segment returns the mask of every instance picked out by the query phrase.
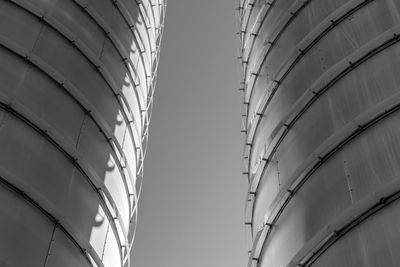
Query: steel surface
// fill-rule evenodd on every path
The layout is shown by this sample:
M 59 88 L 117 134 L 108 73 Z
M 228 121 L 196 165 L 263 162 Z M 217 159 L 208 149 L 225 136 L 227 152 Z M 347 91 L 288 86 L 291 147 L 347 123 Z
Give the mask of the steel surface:
M 0 158 L 0 197 L 3 203 L 0 207 L 0 266 L 60 267 L 67 266 L 75 267 L 100 266 L 109 267 L 130 267 L 130 253 L 134 239 L 137 219 L 137 202 L 140 194 L 143 175 L 143 160 L 145 153 L 164 19 L 166 0 L 131 1 L 127 0 L 0 0 L 0 9 Z
M 400 219 L 398 206 L 400 170 L 400 83 L 400 2 L 392 0 L 303 0 L 299 1 L 279 0 L 266 1 L 256 0 L 245 0 L 238 3 L 240 51 L 239 57 L 243 72 L 243 131 L 246 135 L 244 153 L 244 174 L 248 177 L 249 183 L 245 215 L 249 238 L 249 266 L 399 266 L 400 260 L 395 251 L 400 244 L 400 237 L 396 221 Z

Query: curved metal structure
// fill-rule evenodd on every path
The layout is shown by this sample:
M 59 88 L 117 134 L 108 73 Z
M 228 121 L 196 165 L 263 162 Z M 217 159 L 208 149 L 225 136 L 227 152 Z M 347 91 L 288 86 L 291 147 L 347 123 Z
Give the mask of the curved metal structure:
M 0 0 L 0 201 L 0 266 L 65 267 L 109 267 L 130 267 L 130 252 L 135 233 L 137 217 L 137 203 L 141 188 L 144 157 L 159 55 L 159 48 L 162 34 L 165 8 L 165 0 Z
M 238 9 L 240 20 L 240 56 L 243 72 L 243 120 L 246 143 L 244 151 L 244 174 L 248 176 L 249 182 L 246 210 L 246 225 L 251 241 L 249 248 L 249 266 L 325 266 L 398 266 L 400 262 L 397 250 L 400 244 L 399 224 L 400 218 L 400 113 L 400 2 L 393 0 L 268 0 L 240 0 Z

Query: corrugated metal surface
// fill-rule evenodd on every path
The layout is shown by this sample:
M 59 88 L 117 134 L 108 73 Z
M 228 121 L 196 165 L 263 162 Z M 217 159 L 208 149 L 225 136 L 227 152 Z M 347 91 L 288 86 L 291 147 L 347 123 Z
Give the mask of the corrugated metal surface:
M 140 193 L 149 119 L 151 111 L 165 10 L 165 0 L 132 1 L 128 0 L 0 0 L 0 11 L 0 196 L 1 200 L 0 211 L 0 266 L 74 266 L 130 267 L 129 253 L 134 239 L 137 217 L 137 201 Z
M 400 260 L 394 251 L 399 244 L 400 236 L 396 222 L 400 218 L 397 199 L 399 194 L 400 168 L 400 87 L 400 2 L 392 0 L 301 0 L 297 1 L 281 0 L 264 1 L 258 0 L 239 1 L 240 32 L 240 56 L 243 72 L 243 125 L 246 136 L 244 171 L 250 181 L 246 209 L 246 224 L 251 241 L 249 245 L 249 266 L 399 266 Z

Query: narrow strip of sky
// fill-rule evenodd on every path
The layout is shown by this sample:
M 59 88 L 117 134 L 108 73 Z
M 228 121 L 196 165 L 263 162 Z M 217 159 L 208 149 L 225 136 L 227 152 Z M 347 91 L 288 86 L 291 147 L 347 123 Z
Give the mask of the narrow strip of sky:
M 237 89 L 239 85 L 238 63 L 236 57 L 235 0 L 168 0 L 165 26 L 154 106 L 150 129 L 149 144 L 145 162 L 144 183 L 139 205 L 139 220 L 132 258 L 133 267 L 203 267 L 218 266 L 241 267 L 246 265 L 246 255 L 243 218 L 245 191 L 247 187 L 246 179 L 241 176 L 241 159 L 243 138 L 240 133 L 240 104 L 241 96 Z

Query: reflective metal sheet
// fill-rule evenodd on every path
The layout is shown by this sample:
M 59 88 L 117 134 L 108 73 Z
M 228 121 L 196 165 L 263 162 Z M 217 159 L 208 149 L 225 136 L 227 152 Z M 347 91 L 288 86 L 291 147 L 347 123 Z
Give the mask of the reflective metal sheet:
M 249 175 L 250 187 L 248 201 L 246 219 L 253 228 L 252 236 L 262 236 L 254 241 L 253 249 L 263 247 L 252 253 L 248 266 L 286 266 L 300 251 L 311 243 L 336 218 L 347 220 L 342 214 L 373 193 L 399 177 L 398 110 L 398 59 L 399 5 L 390 0 L 350 0 L 346 1 L 281 1 L 271 2 L 271 8 L 260 22 L 261 27 L 255 27 L 256 21 L 247 26 L 247 21 L 252 15 L 246 1 L 241 19 L 247 33 L 257 28 L 256 37 L 244 40 L 242 51 L 244 71 L 244 98 L 247 121 L 246 129 L 247 135 L 245 153 L 248 165 L 244 168 Z M 343 266 L 369 265 L 384 266 L 381 262 L 369 259 Z M 330 257 L 321 266 L 339 266 Z M 332 244 L 321 257 L 332 248 L 347 257 L 344 251 Z M 381 244 L 383 251 L 377 254 L 386 255 L 388 248 Z M 326 244 L 327 240 L 320 240 L 322 247 Z M 260 157 L 267 163 L 260 165 Z M 365 238 L 360 244 L 368 242 Z M 318 254 L 309 254 L 314 258 Z
M 63 231 L 56 227 L 50 246 L 49 252 L 49 256 L 46 263 L 46 266 L 51 267 L 57 267 L 61 266 L 70 267 L 87 267 L 91 266 L 88 260 L 76 246 L 74 245 L 72 240 L 67 237 Z
M 163 1 L 128 2 L 94 1 L 62 0 L 48 1 L 6 0 L 0 2 L 0 82 L 0 142 L 2 149 L 0 156 L 0 168 L 2 185 L 6 184 L 3 203 L 13 203 L 17 212 L 21 203 L 32 207 L 32 212 L 24 212 L 27 218 L 16 217 L 7 211 L 0 222 L 9 233 L 20 232 L 18 236 L 2 235 L 3 243 L 22 242 L 18 247 L 8 247 L 26 258 L 13 258 L 16 252 L 7 251 L 10 257 L 0 257 L 0 265 L 21 266 L 42 266 L 46 261 L 46 266 L 129 266 L 128 256 L 131 248 L 136 225 L 136 208 L 143 172 L 142 166 L 148 131 L 148 114 L 154 88 L 153 79 L 157 68 L 160 37 L 162 32 L 165 6 Z M 46 242 L 33 236 L 29 227 L 33 227 L 43 238 L 50 234 Z M 13 189 L 21 195 L 7 196 Z
M 41 266 L 45 260 L 47 253 L 49 243 L 52 237 L 52 232 L 55 225 L 46 218 L 33 206 L 24 200 L 17 194 L 0 185 L 0 197 L 1 203 L 12 203 L 12 205 L 0 205 L 0 235 L 2 242 L 0 242 L 0 263 L 6 266 Z M 22 257 L 21 251 L 25 251 Z

